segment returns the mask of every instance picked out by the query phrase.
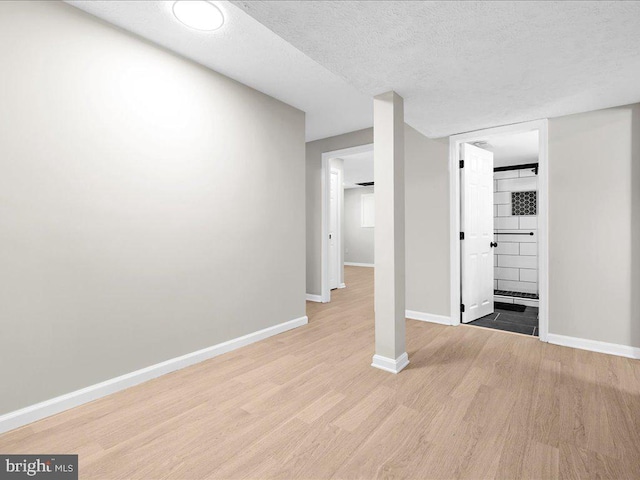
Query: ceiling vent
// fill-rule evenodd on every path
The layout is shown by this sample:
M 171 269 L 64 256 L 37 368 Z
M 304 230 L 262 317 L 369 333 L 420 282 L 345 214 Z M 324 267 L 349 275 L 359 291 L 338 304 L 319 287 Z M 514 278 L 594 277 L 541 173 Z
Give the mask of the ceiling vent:
M 370 182 L 355 183 L 357 184 L 355 185 L 366 187 L 370 186 L 374 186 L 374 182 L 372 181 Z

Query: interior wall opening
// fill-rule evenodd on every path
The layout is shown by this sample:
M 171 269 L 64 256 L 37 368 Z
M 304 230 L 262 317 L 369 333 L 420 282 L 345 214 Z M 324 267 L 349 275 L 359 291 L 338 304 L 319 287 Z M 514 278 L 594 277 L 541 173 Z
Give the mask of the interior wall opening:
M 471 325 L 497 329 L 535 336 L 539 335 L 538 312 L 539 308 L 537 211 L 538 185 L 537 179 L 539 164 L 538 131 L 499 136 L 473 142 L 474 146 L 493 153 L 493 267 L 493 301 L 494 311 L 468 323 Z
M 374 268 L 374 246 L 375 210 L 373 168 L 373 144 L 370 144 L 323 154 L 323 211 L 322 280 L 322 303 L 331 301 L 331 291 L 349 287 L 345 279 L 345 269 Z
M 457 259 L 452 258 L 452 268 L 458 268 L 457 289 L 452 288 L 453 295 L 459 295 L 459 322 L 475 326 L 502 330 L 546 339 L 548 327 L 544 294 L 547 283 L 546 272 L 546 168 L 546 122 L 533 125 L 527 124 L 504 127 L 452 137 L 452 152 L 458 160 L 458 177 L 454 185 L 458 198 L 458 218 L 452 210 L 452 220 L 456 220 L 460 236 L 456 255 Z

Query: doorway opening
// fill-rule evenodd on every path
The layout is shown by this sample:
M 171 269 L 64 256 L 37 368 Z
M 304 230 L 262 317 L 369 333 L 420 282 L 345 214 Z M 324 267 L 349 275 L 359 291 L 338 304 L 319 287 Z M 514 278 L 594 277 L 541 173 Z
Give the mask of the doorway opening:
M 374 267 L 374 194 L 373 171 L 373 143 L 322 154 L 322 232 L 321 255 L 321 302 L 326 303 L 331 301 L 331 290 L 346 287 L 345 278 L 345 267 Z
M 455 239 L 452 245 L 451 298 L 452 324 L 462 323 L 535 336 L 546 342 L 548 330 L 547 304 L 548 272 L 547 213 L 548 209 L 547 182 L 548 177 L 547 136 L 547 121 L 537 121 L 463 134 L 451 137 L 451 232 Z

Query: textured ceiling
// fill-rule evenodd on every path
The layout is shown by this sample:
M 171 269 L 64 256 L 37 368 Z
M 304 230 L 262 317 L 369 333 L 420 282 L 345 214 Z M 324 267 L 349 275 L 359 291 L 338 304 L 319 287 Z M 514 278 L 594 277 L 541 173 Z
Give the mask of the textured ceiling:
M 494 167 L 498 167 L 534 163 L 538 162 L 538 153 L 539 147 L 537 130 L 528 132 L 512 134 L 506 134 L 491 136 L 484 139 L 485 145 L 476 145 L 481 148 L 490 151 L 494 153 Z
M 393 89 L 405 98 L 405 118 L 408 123 L 431 138 L 489 127 L 633 103 L 640 101 L 640 2 L 477 2 L 471 1 L 453 2 L 255 1 L 235 1 L 238 6 L 313 59 L 369 96 Z
M 344 80 L 324 68 L 244 12 L 228 2 L 212 2 L 219 6 L 226 18 L 225 25 L 215 32 L 200 32 L 187 28 L 176 19 L 171 10 L 174 1 L 67 1 L 67 3 L 195 61 L 201 64 L 306 112 L 306 137 L 308 141 L 369 127 L 372 125 L 372 100 L 366 95 L 362 94 Z
M 340 157 L 344 161 L 343 166 L 343 184 L 344 188 L 361 188 L 355 184 L 374 181 L 374 162 L 373 151 L 369 151 L 356 154 L 348 155 Z

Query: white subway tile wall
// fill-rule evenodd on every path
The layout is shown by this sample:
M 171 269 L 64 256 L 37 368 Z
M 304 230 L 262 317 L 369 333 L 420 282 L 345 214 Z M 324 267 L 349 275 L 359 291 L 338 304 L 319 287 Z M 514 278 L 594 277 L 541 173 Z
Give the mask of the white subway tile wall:
M 510 216 L 498 217 L 494 218 L 494 229 L 500 230 L 503 229 L 519 229 L 519 224 L 518 217 Z
M 519 281 L 523 281 L 537 283 L 538 280 L 537 275 L 537 270 L 535 269 L 518 269 L 519 275 Z
M 496 192 L 498 193 L 494 193 L 494 204 L 498 205 L 503 204 L 510 205 L 511 201 L 511 192 Z
M 520 216 L 519 218 L 518 216 L 519 222 L 519 228 L 523 230 L 530 229 L 537 229 L 537 216 Z
M 498 289 L 508 291 L 528 293 L 534 293 L 534 294 L 538 292 L 537 283 L 530 282 L 526 282 L 503 280 L 498 280 Z M 514 298 L 514 303 L 518 303 L 519 298 Z
M 528 230 L 522 232 L 527 234 L 525 235 L 513 235 L 508 233 L 520 232 L 516 230 L 509 230 L 504 232 L 509 232 L 507 233 L 501 232 L 501 234 L 496 236 L 496 241 L 500 241 L 524 243 L 530 243 L 537 244 L 537 230 L 526 229 Z M 534 235 L 528 235 L 533 231 Z
M 498 255 L 498 266 L 501 267 L 524 268 L 529 269 L 535 269 L 537 266 L 537 257 L 533 256 L 509 255 Z
M 534 171 L 533 169 L 528 169 L 524 170 L 519 170 L 519 176 L 522 177 L 534 177 L 537 175 Z
M 505 192 L 533 191 L 537 189 L 537 177 L 524 177 L 520 178 L 497 180 L 497 187 L 496 191 Z
M 506 179 L 513 178 L 517 178 L 520 176 L 518 170 L 510 170 L 506 171 L 494 172 L 494 180 Z
M 498 244 L 494 252 L 494 289 L 533 294 L 538 294 L 537 221 L 537 216 L 533 215 L 521 216 L 512 216 L 511 193 L 523 191 L 537 191 L 537 177 L 532 169 L 495 172 L 494 177 L 494 230 L 501 235 L 495 235 L 494 239 Z M 538 300 L 500 296 L 496 295 L 493 300 L 503 302 L 514 303 L 530 306 L 538 306 Z M 509 235 L 509 233 L 531 233 L 535 235 Z
M 495 249 L 494 253 L 497 255 L 520 255 L 520 244 L 515 242 L 504 242 L 500 241 Z
M 495 279 L 498 280 L 516 280 L 516 281 L 520 280 L 520 269 L 516 268 L 511 268 L 497 267 L 494 269 Z
M 501 217 L 512 216 L 512 208 L 510 203 L 508 204 L 503 204 L 497 205 L 498 211 L 498 217 Z

